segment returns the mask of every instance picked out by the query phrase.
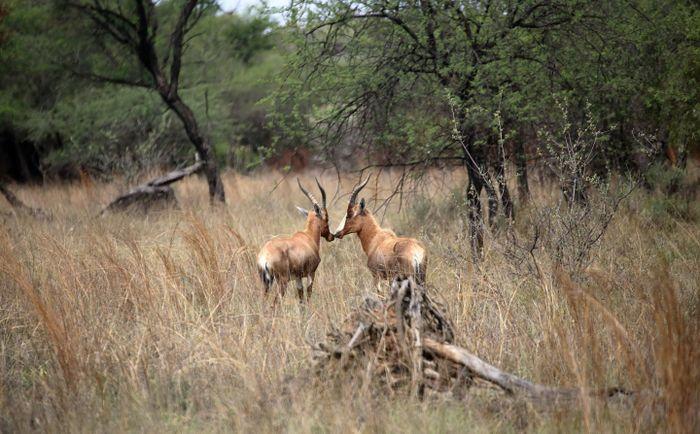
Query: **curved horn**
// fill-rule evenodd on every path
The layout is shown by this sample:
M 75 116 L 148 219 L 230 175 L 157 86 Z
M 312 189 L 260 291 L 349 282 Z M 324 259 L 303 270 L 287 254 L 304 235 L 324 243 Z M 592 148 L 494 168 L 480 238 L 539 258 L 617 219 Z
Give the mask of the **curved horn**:
M 315 199 L 313 195 L 304 188 L 300 182 L 299 178 L 297 178 L 297 180 L 299 187 L 301 190 L 312 203 L 313 204 L 320 207 L 317 200 Z
M 357 196 L 361 190 L 365 187 L 369 180 L 369 176 L 366 180 L 359 185 L 354 188 L 350 196 L 349 203 L 350 205 L 354 205 L 356 200 Z
M 326 193 L 322 186 L 316 176 L 315 179 L 315 180 L 320 191 L 322 197 L 322 201 L 323 209 L 326 209 L 327 205 L 326 200 Z

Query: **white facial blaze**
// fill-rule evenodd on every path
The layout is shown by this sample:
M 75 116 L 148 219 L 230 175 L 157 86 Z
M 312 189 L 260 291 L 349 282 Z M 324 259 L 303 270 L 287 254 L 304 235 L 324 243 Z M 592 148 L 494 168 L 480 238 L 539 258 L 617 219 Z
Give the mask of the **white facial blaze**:
M 296 208 L 300 214 L 301 214 L 305 217 L 309 216 L 308 215 L 308 210 L 305 209 L 301 207 L 297 206 L 296 207 Z
M 347 217 L 347 213 L 343 218 L 335 232 L 336 234 L 341 232 L 344 229 Z

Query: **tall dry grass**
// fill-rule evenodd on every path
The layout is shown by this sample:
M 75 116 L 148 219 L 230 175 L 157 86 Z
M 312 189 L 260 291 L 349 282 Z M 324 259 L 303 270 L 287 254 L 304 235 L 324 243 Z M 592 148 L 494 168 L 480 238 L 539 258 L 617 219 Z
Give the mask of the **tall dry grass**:
M 224 176 L 230 204 L 213 210 L 208 206 L 204 182 L 190 178 L 176 187 L 181 209 L 142 217 L 119 215 L 95 218 L 98 208 L 116 194 L 117 186 L 88 183 L 15 188 L 26 202 L 53 210 L 55 219 L 41 222 L 27 217 L 4 217 L 0 229 L 0 430 L 7 432 L 38 431 L 235 431 L 347 432 L 564 431 L 633 431 L 698 432 L 699 426 L 700 342 L 700 227 L 695 221 L 667 221 L 658 226 L 645 210 L 648 193 L 638 191 L 621 209 L 593 254 L 592 265 L 574 275 L 549 264 L 546 251 L 537 251 L 537 273 L 511 262 L 499 247 L 503 235 L 488 236 L 484 263 L 476 269 L 469 259 L 463 204 L 452 187 L 464 182 L 459 174 L 434 173 L 430 182 L 397 212 L 396 204 L 384 215 L 384 224 L 423 240 L 431 254 L 427 281 L 442 297 L 457 331 L 457 342 L 497 366 L 541 383 L 594 389 L 617 385 L 637 392 L 634 397 L 606 401 L 582 397 L 578 405 L 550 407 L 510 398 L 492 389 L 472 388 L 463 401 L 430 399 L 419 403 L 404 396 L 375 396 L 345 387 L 329 387 L 313 382 L 286 394 L 284 384 L 309 365 L 307 341 L 321 339 L 330 326 L 348 314 L 363 293 L 373 288 L 358 241 L 352 237 L 329 244 L 322 240 L 322 257 L 311 305 L 303 309 L 289 294 L 276 311 L 263 301 L 253 260 L 258 246 L 271 236 L 296 231 L 304 224 L 292 205 L 305 203 L 291 178 L 270 192 L 280 176 L 273 174 L 250 177 L 231 174 Z M 380 199 L 388 193 L 391 174 L 367 187 L 365 197 Z M 550 188 L 537 188 L 532 203 L 550 202 L 555 194 Z M 333 226 L 345 210 L 342 197 L 330 207 Z M 522 227 L 533 210 L 519 209 L 519 223 Z M 335 179 L 322 177 L 329 191 L 334 191 Z M 342 189 L 348 191 L 355 179 L 347 178 Z

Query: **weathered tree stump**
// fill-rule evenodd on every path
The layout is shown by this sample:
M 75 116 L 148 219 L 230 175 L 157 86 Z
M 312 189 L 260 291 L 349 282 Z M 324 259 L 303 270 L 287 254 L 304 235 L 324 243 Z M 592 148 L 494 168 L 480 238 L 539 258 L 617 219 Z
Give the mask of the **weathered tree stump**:
M 140 212 L 144 214 L 157 210 L 164 210 L 170 208 L 177 207 L 177 200 L 173 189 L 169 186 L 158 186 L 142 185 L 131 190 L 125 194 L 120 196 L 103 209 L 102 213 L 111 212 Z
M 205 165 L 200 161 L 185 168 L 172 171 L 165 175 L 154 179 L 136 187 L 124 194 L 119 196 L 101 211 L 100 215 L 110 212 L 139 212 L 146 214 L 153 211 L 173 208 L 178 206 L 177 200 L 174 191 L 169 185 L 201 170 Z
M 323 381 L 333 377 L 347 383 L 371 387 L 379 393 L 394 393 L 402 389 L 414 396 L 423 397 L 426 391 L 453 397 L 463 396 L 465 390 L 477 384 L 476 379 L 495 385 L 508 395 L 515 395 L 538 401 L 559 402 L 577 400 L 583 393 L 580 389 L 552 387 L 537 384 L 503 371 L 455 344 L 453 328 L 440 305 L 433 301 L 426 290 L 411 279 L 396 279 L 392 282 L 390 296 L 385 300 L 369 294 L 340 327 L 331 329 L 327 341 L 313 344 L 315 377 Z M 604 398 L 619 394 L 626 395 L 631 394 L 620 387 L 585 392 L 589 395 Z

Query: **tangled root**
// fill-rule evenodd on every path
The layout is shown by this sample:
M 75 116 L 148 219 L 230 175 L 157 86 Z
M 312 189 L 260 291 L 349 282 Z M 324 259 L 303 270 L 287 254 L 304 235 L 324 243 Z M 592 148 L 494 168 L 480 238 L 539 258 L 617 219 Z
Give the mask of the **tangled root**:
M 510 395 L 521 395 L 530 399 L 547 401 L 576 400 L 582 393 L 579 389 L 549 387 L 533 383 L 501 370 L 454 344 L 454 328 L 443 313 L 444 309 L 429 296 L 425 289 L 411 278 L 394 278 L 389 296 L 385 299 L 375 295 L 367 295 L 356 309 L 337 327 L 333 327 L 326 340 L 312 345 L 315 377 L 321 381 L 335 379 L 343 383 L 357 385 L 376 394 L 396 393 L 403 390 L 421 399 L 426 393 L 446 395 L 460 399 L 470 387 L 478 383 L 493 385 Z M 620 394 L 627 395 L 632 394 L 618 387 L 604 390 L 587 392 L 592 396 L 607 397 Z

